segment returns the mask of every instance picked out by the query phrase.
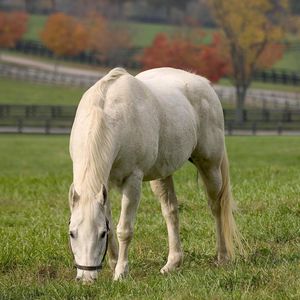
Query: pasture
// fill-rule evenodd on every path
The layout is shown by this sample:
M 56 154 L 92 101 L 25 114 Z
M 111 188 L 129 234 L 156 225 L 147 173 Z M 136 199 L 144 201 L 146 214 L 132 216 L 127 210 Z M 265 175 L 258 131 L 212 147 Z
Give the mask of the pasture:
M 128 22 L 113 22 L 113 25 L 119 26 L 123 26 L 127 27 L 132 34 L 132 38 L 133 46 L 142 48 L 150 46 L 154 38 L 157 34 L 162 32 L 168 35 L 172 35 L 180 33 L 184 35 L 192 34 L 190 33 L 196 31 L 188 27 L 175 25 L 163 24 L 154 24 L 138 22 L 126 21 Z M 28 25 L 28 29 L 24 37 L 25 40 L 29 40 L 40 41 L 40 33 L 46 21 L 46 17 L 42 15 L 30 15 Z M 275 64 L 274 68 L 283 69 L 291 71 L 299 71 L 300 51 L 286 51 L 282 59 Z M 216 29 L 210 28 L 200 28 L 205 31 L 206 35 L 204 42 L 210 42 L 212 36 Z M 287 41 L 293 42 L 298 41 L 297 37 L 293 35 L 287 35 Z
M 182 299 L 300 299 L 300 201 L 300 139 L 296 137 L 227 137 L 228 152 L 231 165 L 233 191 L 239 207 L 236 217 L 237 223 L 248 244 L 246 248 L 248 255 L 243 258 L 238 256 L 235 261 L 223 267 L 216 267 L 213 262 L 215 251 L 214 223 L 207 206 L 204 193 L 196 182 L 196 171 L 188 162 L 175 176 L 175 183 L 180 205 L 180 228 L 185 256 L 183 267 L 176 273 L 168 276 L 159 275 L 159 270 L 164 264 L 167 254 L 167 238 L 166 229 L 159 205 L 150 190 L 149 184 L 144 184 L 142 200 L 137 217 L 135 236 L 132 243 L 130 255 L 131 268 L 129 278 L 121 282 L 113 282 L 111 272 L 107 264 L 95 285 L 83 286 L 74 282 L 75 272 L 72 258 L 68 246 L 68 223 L 69 213 L 67 197 L 69 185 L 71 181 L 71 164 L 68 153 L 68 136 L 32 136 L 0 135 L 0 206 L 1 210 L 0 235 L 0 299 Z M 112 202 L 115 224 L 119 211 L 119 198 L 114 190 L 110 195 Z
M 45 104 L 52 105 L 77 105 L 80 99 L 86 88 L 74 87 L 55 86 L 55 89 L 52 85 L 32 83 L 24 81 L 12 79 L 5 78 L 1 78 L 0 83 L 0 104 L 37 104 L 41 105 Z

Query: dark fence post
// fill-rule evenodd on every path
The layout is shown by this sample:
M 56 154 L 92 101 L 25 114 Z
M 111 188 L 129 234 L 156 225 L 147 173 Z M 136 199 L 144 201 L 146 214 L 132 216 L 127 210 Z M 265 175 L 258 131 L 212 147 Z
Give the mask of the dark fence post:
M 246 122 L 247 120 L 247 110 L 244 109 L 243 112 L 243 122 Z
M 252 134 L 255 135 L 256 135 L 256 122 L 253 122 L 252 127 Z
M 233 129 L 232 121 L 229 121 L 228 124 L 228 133 L 231 137 Z
M 270 114 L 269 110 L 268 110 L 264 108 L 262 111 L 262 113 L 263 119 L 262 117 L 263 121 L 264 121 L 268 122 L 270 119 Z
M 50 134 L 51 122 L 51 120 L 46 120 L 45 125 L 45 134 L 48 134 L 46 135 Z
M 281 135 L 283 130 L 282 125 L 281 123 L 278 123 L 278 129 L 277 127 L 278 135 Z
M 23 133 L 23 120 L 22 119 L 18 119 L 17 122 L 17 129 L 18 133 Z
M 284 112 L 283 110 L 283 116 L 282 121 L 285 122 L 291 122 L 291 110 L 290 112 L 287 108 Z

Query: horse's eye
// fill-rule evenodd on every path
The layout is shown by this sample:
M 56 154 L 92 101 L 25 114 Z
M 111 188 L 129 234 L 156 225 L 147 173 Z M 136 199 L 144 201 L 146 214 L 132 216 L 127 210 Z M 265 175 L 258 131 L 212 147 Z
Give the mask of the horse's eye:
M 106 231 L 103 231 L 100 236 L 101 240 L 102 239 L 105 237 L 106 233 Z
M 71 231 L 70 230 L 69 234 L 71 238 L 74 238 L 75 236 L 73 232 Z

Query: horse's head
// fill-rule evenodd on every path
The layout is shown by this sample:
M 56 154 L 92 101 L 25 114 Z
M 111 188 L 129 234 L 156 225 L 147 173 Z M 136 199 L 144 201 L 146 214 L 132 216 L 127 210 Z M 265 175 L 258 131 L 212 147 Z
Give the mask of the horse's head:
M 75 265 L 77 269 L 77 273 L 76 280 L 82 280 L 86 283 L 93 282 L 97 277 L 97 272 L 101 269 L 103 260 L 106 254 L 107 249 L 109 225 L 105 213 L 105 204 L 107 197 L 107 192 L 103 184 L 99 193 L 90 199 L 84 199 L 86 196 L 80 195 L 76 192 L 73 183 L 70 188 L 69 199 L 71 214 L 69 229 L 70 241 L 71 249 L 74 255 Z

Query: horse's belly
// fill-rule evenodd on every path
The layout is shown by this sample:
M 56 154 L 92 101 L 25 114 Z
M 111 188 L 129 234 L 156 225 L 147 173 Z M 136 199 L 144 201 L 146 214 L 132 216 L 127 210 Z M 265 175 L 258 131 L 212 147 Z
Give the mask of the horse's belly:
M 188 158 L 186 159 L 175 162 L 177 163 L 175 165 L 173 161 L 163 161 L 155 164 L 144 176 L 143 180 L 145 181 L 149 181 L 161 178 L 165 178 L 171 175 L 177 170 L 186 162 Z
M 161 136 L 156 160 L 151 169 L 146 172 L 144 178 L 145 181 L 152 180 L 160 178 L 164 178 L 170 175 L 180 168 L 190 157 L 197 144 L 197 140 L 196 127 L 191 117 L 184 125 L 180 124 L 180 122 L 176 122 L 176 124 L 173 124 L 173 128 L 166 128 L 165 134 Z

